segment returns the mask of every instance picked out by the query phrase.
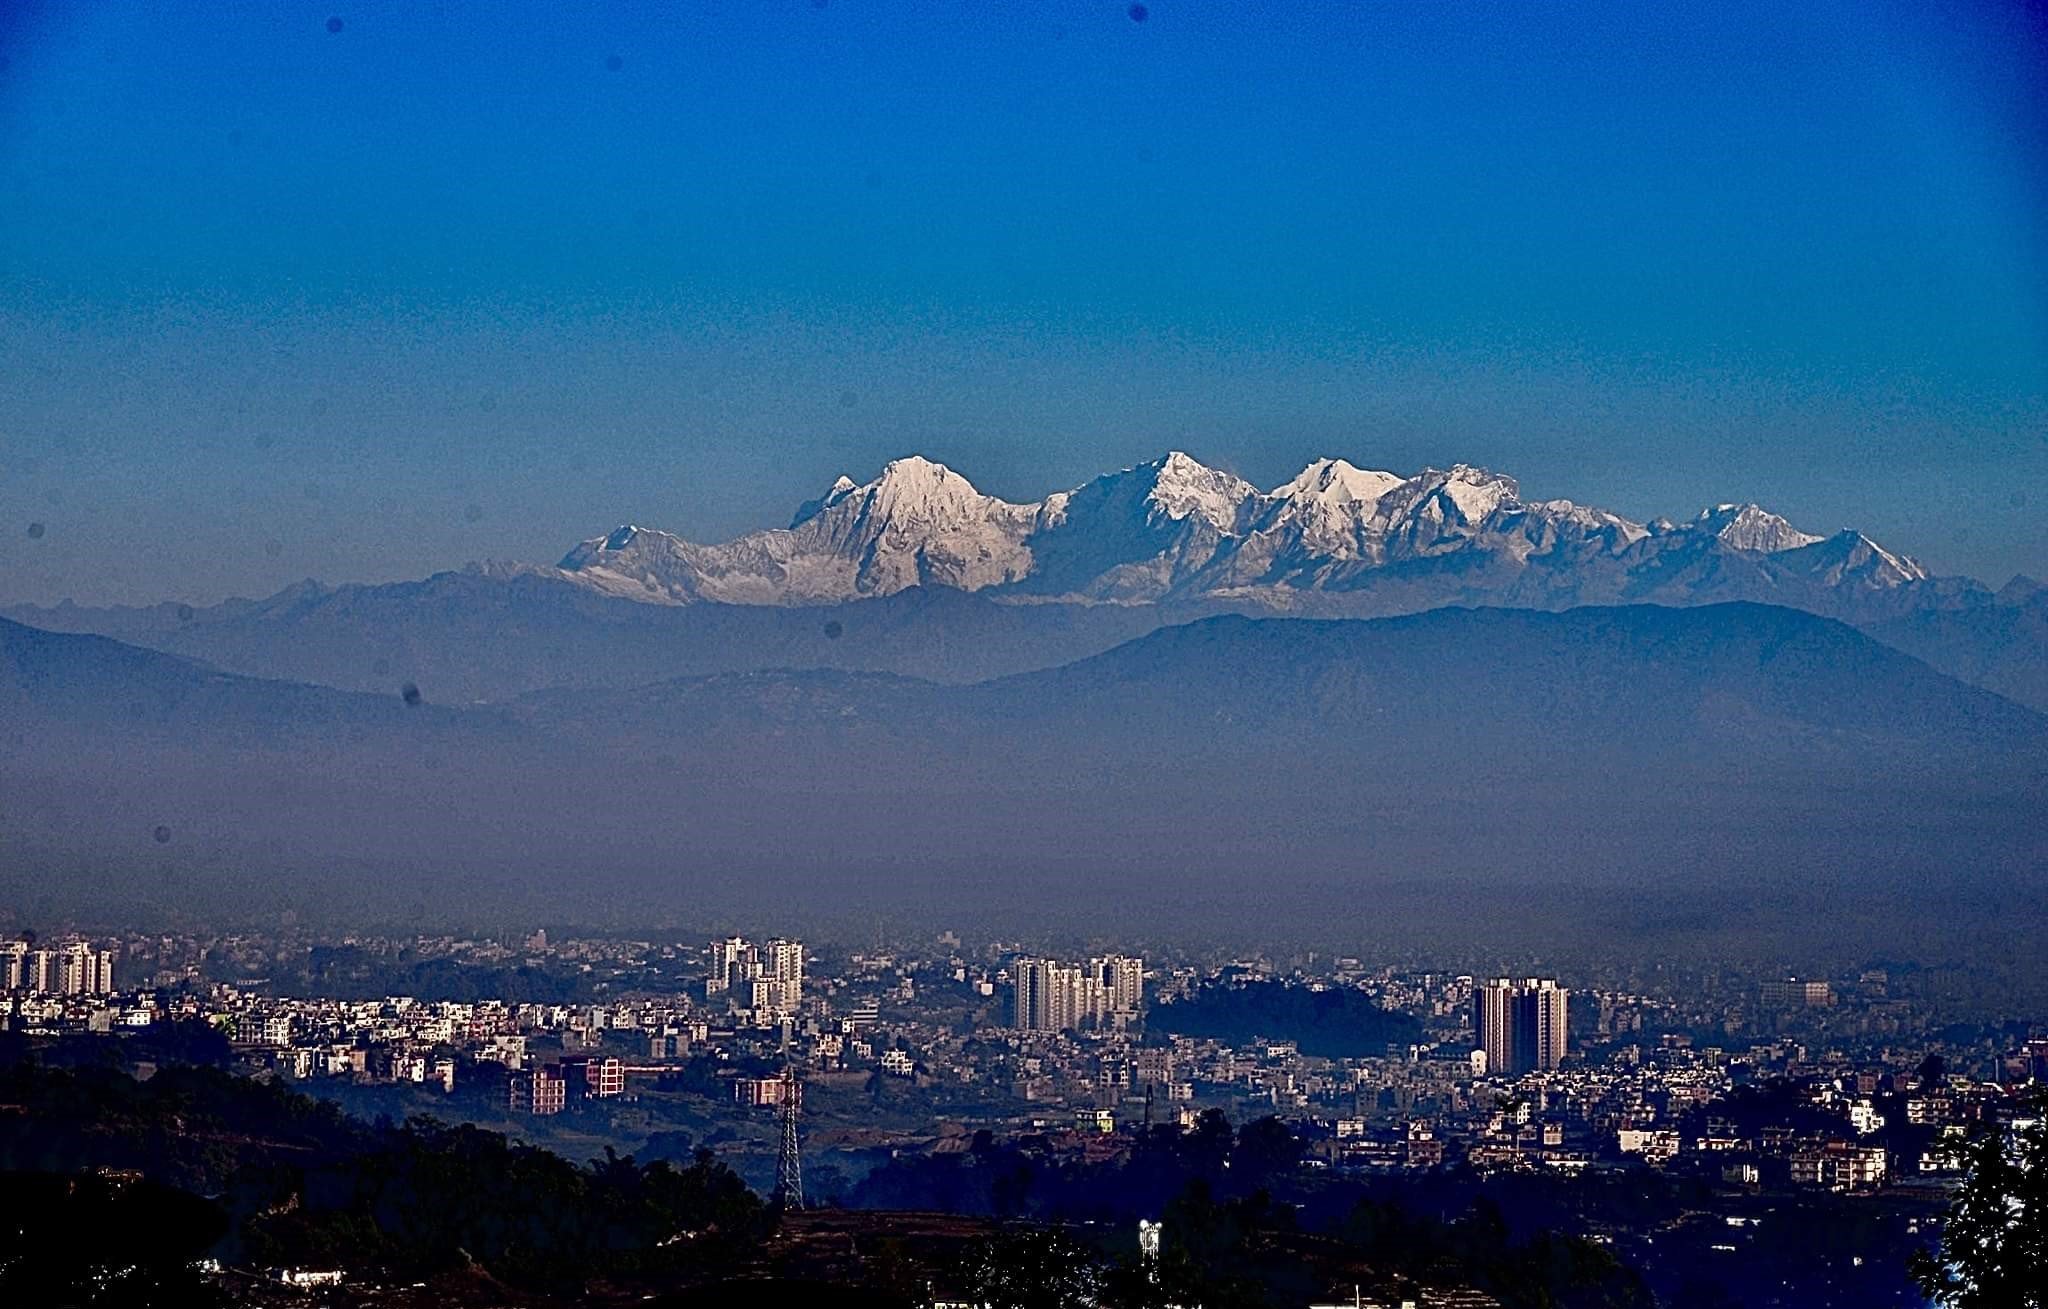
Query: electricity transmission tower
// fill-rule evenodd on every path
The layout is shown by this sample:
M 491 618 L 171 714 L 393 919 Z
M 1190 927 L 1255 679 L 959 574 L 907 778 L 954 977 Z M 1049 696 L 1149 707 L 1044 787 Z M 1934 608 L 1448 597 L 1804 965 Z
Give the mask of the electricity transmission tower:
M 804 1209 L 801 1157 L 798 1130 L 802 1085 L 793 1067 L 786 1067 L 782 1076 L 783 1083 L 780 1108 L 781 1136 L 774 1199 L 778 1207 L 786 1211 Z

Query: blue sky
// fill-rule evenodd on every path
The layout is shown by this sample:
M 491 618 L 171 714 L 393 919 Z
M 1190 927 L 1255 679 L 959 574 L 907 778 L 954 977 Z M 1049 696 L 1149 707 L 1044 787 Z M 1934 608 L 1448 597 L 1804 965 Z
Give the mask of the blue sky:
M 2044 20 L 2019 5 L 1493 5 L 1149 3 L 1142 23 L 1120 3 L 959 4 L 773 0 L 628 6 L 354 4 L 28 4 L 0 15 L 0 600 L 128 601 L 266 593 L 289 581 L 406 578 L 482 557 L 546 559 L 627 519 L 709 539 L 775 523 L 833 479 L 915 450 L 955 465 L 988 491 L 1027 499 L 1176 446 L 1271 485 L 1322 453 L 1401 471 L 1464 459 L 1516 473 L 1525 489 L 1649 517 L 1755 498 L 1816 532 L 1854 526 L 1947 572 L 2048 572 L 2048 79 Z

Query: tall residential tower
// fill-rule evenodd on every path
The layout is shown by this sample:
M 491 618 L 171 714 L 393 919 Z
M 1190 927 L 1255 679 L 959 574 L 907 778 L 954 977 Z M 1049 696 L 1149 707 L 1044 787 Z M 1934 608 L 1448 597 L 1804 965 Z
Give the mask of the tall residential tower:
M 1474 988 L 1474 1041 L 1485 1054 L 1488 1073 L 1501 1076 L 1517 1076 L 1526 1072 L 1556 1069 L 1563 1060 L 1567 1047 L 1568 992 L 1552 979 L 1527 978 L 1520 982 L 1500 977 Z

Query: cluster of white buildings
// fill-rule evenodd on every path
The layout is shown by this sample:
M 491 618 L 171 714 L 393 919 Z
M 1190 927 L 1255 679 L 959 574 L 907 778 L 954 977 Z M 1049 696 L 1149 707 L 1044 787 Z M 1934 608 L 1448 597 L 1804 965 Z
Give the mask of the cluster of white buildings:
M 1013 1026 L 1024 1031 L 1055 1032 L 1083 1029 L 1120 1028 L 1134 1024 L 1142 1011 L 1144 964 L 1141 958 L 1118 955 L 1093 957 L 1085 964 L 1069 964 L 1045 958 L 1021 957 L 1012 964 L 1013 996 Z
M 114 993 L 114 956 L 111 950 L 95 948 L 92 943 L 78 939 L 55 947 L 38 947 L 23 939 L 0 943 L 0 990 L 38 995 L 78 996 L 102 996 Z
M 777 939 L 760 946 L 738 936 L 712 942 L 709 950 L 710 968 L 705 985 L 707 1001 L 723 996 L 734 1005 L 770 1022 L 794 1017 L 802 1007 L 805 964 L 804 945 L 798 940 Z

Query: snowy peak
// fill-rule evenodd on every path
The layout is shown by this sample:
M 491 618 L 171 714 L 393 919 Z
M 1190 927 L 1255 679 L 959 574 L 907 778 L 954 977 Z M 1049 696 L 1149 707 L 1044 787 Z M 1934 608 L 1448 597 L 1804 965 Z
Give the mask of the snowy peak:
M 1012 518 L 1030 511 L 1030 506 L 1016 506 L 979 492 L 968 479 L 945 465 L 916 455 L 888 462 L 875 480 L 859 485 L 842 474 L 823 496 L 799 506 L 790 526 L 793 531 L 822 516 L 836 514 L 842 520 L 859 519 L 870 532 L 881 533 L 894 526 L 969 522 L 992 517 Z
M 1478 527 L 1497 510 L 1519 506 L 1519 484 L 1511 477 L 1458 463 L 1447 470 L 1427 469 L 1401 485 L 1399 491 L 1382 498 L 1381 510 L 1384 517 L 1404 519 L 1417 526 Z
M 1119 476 L 1135 477 L 1141 482 L 1149 480 L 1146 502 L 1159 514 L 1172 520 L 1199 519 L 1222 533 L 1236 531 L 1247 505 L 1260 495 L 1254 486 L 1230 473 L 1204 465 L 1183 452 L 1174 451 L 1155 461 L 1126 470 Z
M 863 488 L 853 488 L 841 498 L 860 498 L 880 513 L 913 515 L 935 520 L 971 516 L 983 503 L 1003 503 L 982 495 L 966 478 L 945 465 L 916 455 L 888 462 L 876 481 Z
M 1240 547 L 1230 569 L 1240 582 L 1314 567 L 1319 560 L 1346 561 L 1368 556 L 1383 525 L 1378 521 L 1379 505 L 1406 482 L 1396 474 L 1362 469 L 1342 459 L 1324 458 L 1310 463 L 1303 471 L 1265 496 L 1265 506 L 1254 526 L 1253 538 Z
M 1296 477 L 1276 488 L 1270 494 L 1272 498 L 1284 500 L 1313 500 L 1324 504 L 1347 505 L 1373 505 L 1389 491 L 1403 483 L 1404 479 L 1394 473 L 1362 469 L 1340 458 L 1323 458 L 1312 462 Z
M 1820 542 L 1823 538 L 1799 531 L 1787 520 L 1752 504 L 1723 504 L 1701 511 L 1694 521 L 1693 528 L 1711 535 L 1732 549 L 1768 554 L 1805 547 Z
M 690 544 L 670 534 L 626 524 L 604 536 L 586 540 L 570 551 L 557 566 L 562 573 L 604 593 L 655 603 L 684 603 L 699 598 L 689 560 Z
M 1224 546 L 1244 531 L 1264 499 L 1253 485 L 1232 474 L 1205 465 L 1183 452 L 1173 451 L 1160 458 L 1098 477 L 1070 491 L 1055 493 L 1033 508 L 1035 522 L 1027 540 L 1032 569 L 1025 590 L 1041 595 L 1127 602 L 1157 601 L 1177 591 Z
M 849 477 L 842 473 L 823 495 L 815 499 L 803 502 L 796 510 L 789 525 L 792 530 L 815 517 L 821 512 L 842 500 L 849 493 L 857 489 L 857 484 Z
M 811 514 L 800 510 L 791 530 L 777 539 L 748 537 L 718 548 L 710 562 L 727 571 L 739 593 L 780 586 L 806 598 L 888 594 L 914 586 L 935 585 L 971 591 L 1018 580 L 1029 571 L 1030 555 L 1022 542 L 1036 514 L 1036 506 L 1018 506 L 981 493 L 964 477 L 941 463 L 914 456 L 889 462 L 874 481 L 857 487 L 841 477 Z
M 662 540 L 677 541 L 666 533 L 650 531 L 633 524 L 626 524 L 616 528 L 606 535 L 584 541 L 571 550 L 558 566 L 564 569 L 574 569 L 591 566 L 606 556 L 635 551 L 635 542 L 640 542 L 640 551 L 656 545 Z
M 859 486 L 835 484 L 816 518 L 819 532 L 834 539 L 857 539 L 865 545 L 884 538 L 906 540 L 931 531 L 972 533 L 981 529 L 1006 537 L 1017 537 L 1036 514 L 1036 505 L 1017 505 L 980 493 L 966 478 L 944 465 L 917 456 L 889 462 L 875 481 Z
M 1501 507 L 1519 503 L 1519 485 L 1513 477 L 1458 463 L 1443 478 L 1439 493 L 1456 506 L 1466 522 L 1475 525 Z
M 1923 566 L 1909 557 L 1889 552 L 1857 531 L 1845 530 L 1827 539 L 1813 538 L 1813 543 L 1788 556 L 1788 561 L 1795 560 L 1831 586 L 1855 585 L 1867 588 L 1892 589 L 1909 583 L 1929 580 L 1930 576 Z

